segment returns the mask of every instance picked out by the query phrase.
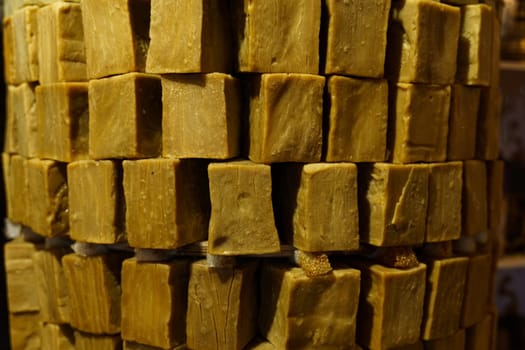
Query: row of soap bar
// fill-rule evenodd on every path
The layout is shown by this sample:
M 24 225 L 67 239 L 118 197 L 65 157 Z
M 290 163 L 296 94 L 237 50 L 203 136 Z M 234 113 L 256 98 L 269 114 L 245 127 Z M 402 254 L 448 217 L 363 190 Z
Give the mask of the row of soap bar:
M 279 238 L 305 251 L 350 251 L 359 248 L 359 242 L 380 246 L 418 245 L 424 242 L 439 242 L 496 230 L 499 224 L 499 208 L 502 198 L 503 163 L 475 161 L 408 165 L 381 163 L 358 166 L 352 163 L 285 164 L 272 167 L 247 161 L 212 163 L 196 160 L 154 159 L 115 161 L 77 161 L 67 165 L 49 160 L 32 159 L 4 154 L 3 159 L 8 201 L 8 216 L 12 221 L 29 226 L 38 234 L 49 237 L 68 234 L 76 241 L 104 244 L 110 244 L 127 240 L 132 247 L 143 248 L 174 249 L 194 242 L 209 239 L 209 253 L 221 255 L 263 254 L 280 251 Z
M 315 162 L 324 161 L 377 162 L 389 160 L 398 163 L 477 159 L 498 159 L 498 108 L 501 96 L 496 88 L 483 88 L 460 85 L 445 86 L 399 83 L 389 85 L 386 80 L 361 79 L 339 76 L 324 77 L 304 74 L 262 74 L 241 79 L 220 73 L 201 75 L 172 75 L 158 76 L 139 73 L 130 73 L 83 83 L 59 83 L 44 85 L 23 84 L 19 86 L 9 86 L 7 99 L 8 109 L 5 151 L 29 157 L 36 157 L 68 162 L 80 159 L 141 158 L 153 157 L 226 159 L 244 155 L 256 162 L 268 163 L 283 162 Z
M 81 81 L 132 72 L 173 73 L 231 72 L 235 70 L 241 72 L 275 73 L 279 72 L 336 74 L 376 78 L 386 76 L 395 81 L 440 84 L 490 85 L 493 68 L 493 42 L 499 40 L 499 22 L 489 5 L 475 3 L 457 7 L 430 0 L 360 0 L 349 3 L 339 0 L 303 0 L 290 3 L 274 0 L 223 1 L 219 0 L 153 0 L 149 1 L 109 0 L 84 0 L 79 4 L 58 2 L 39 8 L 35 6 L 23 7 L 4 21 L 4 33 L 7 81 L 12 84 L 38 80 L 43 84 L 60 81 Z

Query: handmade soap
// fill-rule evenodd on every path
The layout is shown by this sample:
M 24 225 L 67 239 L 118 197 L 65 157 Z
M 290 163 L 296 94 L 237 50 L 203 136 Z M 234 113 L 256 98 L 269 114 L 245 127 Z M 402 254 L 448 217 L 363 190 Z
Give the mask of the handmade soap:
M 149 41 L 150 11 L 150 0 L 83 0 L 81 4 L 82 10 L 82 22 L 85 35 L 86 67 L 88 79 L 94 79 L 123 73 L 144 71 Z
M 328 99 L 329 103 L 328 128 L 325 147 L 326 149 L 324 157 L 326 161 L 376 162 L 386 160 L 387 127 L 388 115 L 388 83 L 384 80 L 358 79 L 338 76 L 330 76 L 327 82 Z
M 32 312 L 30 313 L 19 313 L 15 314 L 11 313 L 9 315 L 9 332 L 11 349 L 37 350 L 41 350 L 41 338 L 40 333 L 39 312 Z
M 469 258 L 469 263 L 466 282 L 461 324 L 462 328 L 467 328 L 472 326 L 478 322 L 482 321 L 488 310 L 488 301 L 491 290 L 490 282 L 491 260 L 489 255 L 479 255 Z
M 386 66 L 387 74 L 393 81 L 446 85 L 454 82 L 456 71 L 456 64 L 460 22 L 460 12 L 459 8 L 430 0 L 407 0 L 405 1 L 392 1 L 392 8 L 388 33 Z M 441 59 L 435 59 L 438 53 Z
M 78 81 L 83 81 L 87 80 L 86 71 L 86 63 L 84 43 L 84 34 L 82 24 L 82 17 L 80 4 L 62 2 L 56 2 L 49 5 L 39 8 L 37 14 L 37 36 L 38 46 L 39 80 L 40 84 L 47 84 L 55 82 Z
M 486 166 L 483 161 L 474 160 L 463 162 L 463 182 L 462 215 L 463 219 L 462 230 L 462 235 L 472 236 L 482 232 L 486 231 L 488 222 L 487 217 L 487 181 Z
M 499 149 L 501 121 L 501 116 L 502 102 L 503 98 L 498 85 L 494 85 L 489 87 L 482 87 L 481 90 L 480 107 L 478 119 L 476 149 L 476 159 L 497 160 L 500 153 Z
M 352 348 L 355 344 L 356 315 L 360 290 L 360 274 L 358 270 L 347 268 L 338 268 L 328 275 L 312 278 L 307 277 L 302 269 L 286 265 L 270 264 L 265 264 L 261 273 L 261 306 L 259 312 L 259 327 L 262 334 L 268 340 L 278 349 L 303 349 Z
M 411 245 L 423 243 L 426 229 L 426 215 L 420 215 L 427 212 L 429 171 L 427 165 L 403 165 L 383 163 L 377 163 L 373 165 L 360 167 L 358 172 L 359 176 L 359 204 L 360 242 L 379 246 L 390 246 Z
M 162 90 L 159 76 L 136 73 L 131 73 L 122 75 L 89 81 L 89 154 L 93 159 L 114 158 L 131 158 L 152 157 L 160 155 L 161 147 Z
M 420 161 L 431 162 L 445 161 L 447 154 L 447 141 L 451 90 L 449 86 L 415 84 L 398 83 L 390 85 L 390 117 L 392 121 L 390 125 L 389 148 L 391 152 L 391 161 L 398 163 L 407 163 Z
M 262 254 L 280 251 L 279 239 L 274 220 L 272 201 L 272 183 L 270 165 L 256 164 L 249 161 L 237 161 L 224 163 L 213 163 L 209 165 L 208 171 L 211 205 L 211 214 L 208 233 L 208 250 L 209 254 L 225 255 Z
M 81 159 L 86 159 L 88 155 L 89 114 L 88 101 L 88 83 L 55 83 L 54 84 L 40 85 L 36 87 L 37 132 L 39 136 L 38 151 L 40 157 L 66 162 Z
M 503 210 L 502 212 L 504 198 L 503 187 L 505 166 L 504 162 L 500 160 L 486 162 L 487 172 L 487 184 L 488 188 L 487 192 L 488 212 L 488 227 L 494 235 L 498 233 L 501 225 Z
M 38 123 L 36 109 L 35 84 L 24 83 L 13 88 L 12 92 L 13 104 L 10 106 L 13 110 L 12 122 L 15 123 L 14 130 L 16 133 L 15 138 L 17 147 L 16 149 L 18 154 L 28 158 L 37 156 L 39 152 L 38 149 L 39 145 L 38 132 Z
M 122 167 L 120 162 L 109 160 L 94 161 L 90 160 L 71 162 L 67 167 L 69 198 L 69 209 L 70 237 L 76 241 L 104 244 L 116 243 L 125 239 L 124 219 L 125 215 L 124 198 L 122 182 Z
M 361 270 L 361 294 L 357 318 L 357 342 L 361 345 L 371 349 L 387 349 L 415 343 L 419 339 L 423 314 L 425 293 L 425 275 L 426 267 L 423 263 L 414 268 L 404 270 L 386 267 L 381 265 L 358 262 L 356 266 Z
M 75 344 L 75 348 L 78 350 L 122 350 L 122 340 L 120 335 L 95 335 L 77 331 L 74 332 Z
M 229 75 L 218 73 L 213 73 L 204 75 L 167 75 L 162 77 L 163 114 L 162 119 L 162 152 L 164 157 L 185 158 L 201 158 L 224 159 L 236 157 L 239 153 L 240 143 L 241 99 L 241 92 L 238 80 Z
M 76 350 L 73 331 L 69 325 L 58 325 L 50 323 L 43 323 L 40 325 L 41 343 L 41 350 Z
M 266 73 L 271 72 L 288 73 L 302 73 L 317 74 L 319 63 L 319 43 L 321 12 L 321 0 L 300 0 L 293 2 L 285 2 L 278 0 L 240 0 L 234 2 L 234 7 L 238 55 L 238 70 L 242 72 L 255 72 Z
M 276 162 L 313 162 L 320 161 L 322 145 L 322 121 L 324 77 L 315 75 L 295 74 L 264 74 L 251 78 L 251 90 L 249 120 L 249 157 L 252 161 L 265 163 Z
M 462 215 L 462 206 L 461 206 L 463 182 L 463 164 L 460 162 L 448 162 L 446 163 L 434 163 L 428 165 L 429 173 L 428 200 L 428 207 L 426 215 L 426 242 L 440 242 L 458 239 L 461 235 Z
M 257 324 L 257 310 L 256 269 L 257 265 L 253 262 L 233 267 L 209 267 L 204 259 L 192 263 L 188 291 L 188 309 L 186 323 L 187 346 L 192 349 L 209 349 L 240 350 L 244 348 L 256 334 Z
M 10 175 L 6 184 L 10 186 L 10 190 L 8 191 L 14 200 L 11 202 L 11 213 L 10 220 L 16 223 L 28 225 L 29 223 L 29 215 L 34 213 L 28 209 L 29 198 L 28 177 L 28 160 L 21 156 L 17 155 L 13 155 L 10 157 L 9 170 Z
M 276 221 L 281 235 L 285 237 L 286 241 L 301 250 L 315 252 L 330 251 L 355 250 L 359 248 L 359 235 L 357 189 L 357 168 L 355 164 L 349 163 L 316 163 L 312 164 L 284 164 L 273 168 L 273 191 Z
M 38 48 L 37 33 L 37 16 L 38 6 L 27 6 L 14 12 L 12 17 L 14 32 L 16 55 L 17 84 L 25 82 L 33 82 L 39 80 Z
M 16 53 L 15 30 L 12 16 L 6 15 L 2 21 L 3 54 L 4 62 L 4 74 L 5 80 L 7 84 L 17 84 L 17 66 Z
M 453 335 L 445 338 L 427 341 L 424 342 L 425 350 L 465 350 L 465 330 L 461 329 Z
M 123 162 L 124 174 L 123 178 L 126 207 L 126 230 L 129 243 L 132 247 L 143 248 L 173 249 L 187 244 L 206 239 L 210 209 L 206 171 L 206 163 L 195 160 L 151 159 L 140 160 Z
M 493 327 L 492 314 L 487 314 L 482 320 L 478 322 L 473 326 L 466 329 L 466 342 L 465 350 L 490 350 L 494 348 L 492 343 Z

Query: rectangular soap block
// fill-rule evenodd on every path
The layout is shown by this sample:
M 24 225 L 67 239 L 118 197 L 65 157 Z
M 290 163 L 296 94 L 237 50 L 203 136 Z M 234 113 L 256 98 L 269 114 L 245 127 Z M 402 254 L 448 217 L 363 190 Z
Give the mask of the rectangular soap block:
M 451 90 L 449 86 L 416 84 L 399 83 L 390 85 L 389 108 L 390 117 L 389 132 L 389 149 L 391 153 L 391 160 L 396 163 L 408 163 L 421 161 L 428 162 L 435 162 L 444 161 L 447 156 L 447 141 Z
M 40 323 L 41 345 L 41 350 L 74 350 L 76 349 L 73 330 L 69 325 L 58 325 L 50 323 Z
M 25 82 L 33 82 L 38 81 L 39 77 L 38 49 L 37 20 L 37 16 L 38 6 L 26 6 L 14 12 L 12 17 L 15 35 L 14 33 L 16 49 L 17 84 Z
M 321 76 L 301 74 L 263 74 L 251 78 L 251 92 L 249 106 L 249 157 L 252 161 L 264 163 L 277 162 L 315 162 L 320 161 L 322 148 L 322 127 L 323 93 L 325 78 Z
M 257 326 L 257 304 L 256 273 L 257 265 L 254 261 L 234 267 L 209 267 L 205 259 L 191 263 L 188 293 L 188 309 L 186 323 L 187 346 L 193 349 L 242 350 L 256 334 Z
M 160 155 L 161 147 L 162 90 L 160 77 L 139 73 L 129 73 L 97 80 L 90 80 L 89 85 L 89 155 L 95 159 L 120 158 L 133 158 L 154 157 Z
M 16 223 L 28 225 L 30 221 L 29 217 L 32 213 L 32 209 L 30 212 L 28 204 L 30 199 L 29 198 L 28 160 L 22 156 L 16 155 L 11 155 L 8 168 L 9 176 L 5 179 L 7 180 L 6 185 L 10 188 L 7 192 L 11 195 L 12 200 L 8 207 L 11 206 L 11 213 L 9 219 Z
M 195 74 L 166 75 L 162 77 L 163 114 L 162 119 L 162 152 L 164 157 L 185 158 L 202 158 L 223 159 L 232 158 L 238 156 L 240 151 L 241 95 L 240 85 L 237 79 L 229 75 L 220 73 L 212 73 L 200 75 Z
M 123 162 L 124 175 L 123 182 L 126 207 L 126 230 L 129 243 L 132 247 L 143 248 L 172 249 L 198 241 L 206 240 L 210 211 L 210 206 L 206 170 L 207 162 L 196 160 L 150 159 L 131 161 L 127 160 Z
M 307 277 L 301 268 L 285 265 L 268 263 L 263 266 L 261 273 L 261 301 L 259 313 L 259 327 L 262 334 L 268 340 L 278 349 L 347 348 L 353 348 L 355 344 L 356 317 L 360 288 L 360 272 L 355 269 L 344 267 L 339 267 L 329 274 L 313 278 Z
M 3 44 L 4 72 L 4 76 L 6 83 L 11 84 L 17 84 L 17 65 L 16 52 L 15 31 L 13 19 L 12 15 L 7 15 L 2 19 L 2 32 Z
M 120 334 L 114 335 L 97 335 L 86 333 L 79 331 L 75 330 L 74 334 L 75 342 L 75 348 L 78 350 L 122 350 L 122 340 Z
M 480 107 L 478 119 L 476 149 L 476 159 L 496 160 L 499 158 L 500 150 L 500 139 L 501 117 L 502 106 L 503 98 L 499 86 L 495 85 L 488 87 L 482 87 L 481 90 Z
M 466 334 L 465 330 L 461 329 L 453 335 L 451 336 L 439 339 L 426 341 L 424 342 L 425 350 L 465 350 Z
M 501 160 L 494 161 L 486 162 L 487 172 L 487 184 L 488 188 L 487 192 L 488 212 L 488 227 L 493 235 L 497 235 L 500 231 L 503 214 L 504 198 L 504 190 L 503 183 L 504 185 L 505 163 Z
M 285 2 L 278 0 L 237 0 L 233 2 L 235 20 L 238 57 L 237 67 L 240 72 L 279 73 L 302 73 L 317 74 L 319 69 L 319 43 L 321 12 L 321 0 L 300 0 L 292 2 Z
M 234 162 L 216 163 L 210 164 L 208 168 L 209 185 L 211 202 L 211 214 L 208 231 L 208 253 L 219 255 L 238 255 L 271 253 L 280 251 L 279 239 L 274 219 L 272 200 L 272 182 L 270 166 L 266 165 L 253 163 L 249 161 L 232 161 Z
M 355 164 L 349 163 L 314 163 L 312 164 L 285 164 L 278 166 L 273 166 L 272 174 L 275 215 L 279 231 L 288 243 L 301 250 L 314 252 L 355 250 L 359 248 L 359 225 L 357 191 L 357 168 Z
M 490 274 L 491 270 L 491 259 L 489 255 L 478 255 L 469 258 L 469 263 L 465 288 L 462 317 L 461 324 L 462 328 L 467 328 L 472 326 L 477 323 L 482 321 L 488 310 L 488 305 L 489 295 L 493 293 Z
M 230 72 L 233 67 L 233 60 L 232 31 L 230 15 L 230 5 L 228 1 L 214 0 L 151 0 L 151 23 L 149 31 L 150 43 L 147 54 L 146 71 L 150 73 L 191 73 Z
M 375 78 L 383 78 L 387 41 L 387 31 L 391 0 L 361 0 L 350 2 L 339 0 L 324 0 L 323 5 L 323 13 L 321 37 L 321 42 L 324 46 L 322 52 L 324 63 L 324 74 L 336 74 Z
M 77 3 L 56 2 L 40 8 L 37 14 L 37 38 L 38 44 L 39 80 L 40 84 L 47 84 L 55 82 L 75 82 L 87 80 L 86 71 L 86 61 L 84 43 L 84 35 L 82 23 L 81 5 Z
M 88 83 L 55 83 L 54 84 L 40 85 L 36 87 L 36 99 L 38 144 L 38 152 L 40 157 L 57 160 L 63 162 L 70 162 L 75 160 L 88 158 L 89 120 L 88 93 Z
M 17 86 L 12 89 L 12 105 L 10 106 L 13 110 L 12 121 L 7 121 L 15 123 L 14 130 L 16 134 L 14 137 L 17 147 L 17 153 L 27 158 L 35 157 L 39 155 L 39 133 L 36 102 L 35 85 L 31 83 L 24 83 Z
M 29 313 L 9 313 L 9 333 L 11 349 L 40 350 L 41 348 L 40 321 L 38 312 L 33 312 Z
M 487 230 L 488 219 L 487 218 L 487 179 L 486 166 L 485 162 L 477 160 L 463 162 L 463 175 L 462 216 L 463 220 L 462 227 L 462 234 L 468 236 L 472 236 Z
M 103 244 L 112 244 L 125 240 L 125 210 L 122 180 L 122 166 L 120 162 L 112 160 L 104 160 L 98 161 L 87 160 L 69 163 L 67 168 L 69 195 L 69 209 L 70 237 L 76 241 Z
M 376 163 L 372 165 L 368 165 L 359 168 L 359 204 L 360 242 L 379 246 L 395 246 L 420 244 L 424 241 L 426 228 L 426 216 L 420 213 L 427 213 L 428 197 L 429 169 L 427 165 L 404 165 L 384 163 Z
M 372 162 L 385 161 L 386 155 L 388 112 L 388 83 L 384 80 L 360 79 L 338 76 L 330 76 L 327 82 L 327 87 L 329 106 L 328 118 L 326 118 L 328 129 L 326 133 L 324 159 L 328 161 Z
M 143 72 L 146 64 L 146 56 L 149 44 L 150 12 L 151 5 L 149 0 L 84 0 L 81 2 L 83 27 L 85 40 L 86 64 L 87 76 L 89 80 L 114 75 L 132 72 Z

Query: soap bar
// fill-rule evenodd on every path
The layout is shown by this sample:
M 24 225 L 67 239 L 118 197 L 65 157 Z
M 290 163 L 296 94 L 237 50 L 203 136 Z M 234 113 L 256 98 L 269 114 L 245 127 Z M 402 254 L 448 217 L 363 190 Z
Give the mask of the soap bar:
M 493 11 L 491 7 L 485 4 L 472 4 L 461 7 L 461 15 L 460 38 L 458 48 L 456 80 L 464 84 L 470 85 L 487 86 L 490 84 L 490 76 L 492 68 L 492 39 L 493 31 L 492 27 L 493 17 Z
M 16 64 L 17 76 L 16 83 L 19 84 L 25 82 L 36 82 L 39 78 L 38 48 L 37 33 L 37 16 L 38 6 L 27 6 L 14 12 L 12 18 L 14 30 L 14 35 L 16 51 Z
M 28 223 L 32 230 L 41 235 L 48 237 L 60 236 L 67 234 L 69 229 L 68 192 L 66 168 L 65 164 L 49 160 L 43 160 L 36 158 L 27 160 L 28 203 L 31 203 L 31 208 L 28 212 Z
M 204 259 L 192 263 L 188 291 L 188 306 L 186 330 L 188 348 L 194 349 L 209 349 L 240 350 L 244 348 L 256 334 L 257 324 L 257 316 L 256 263 L 252 262 L 234 267 L 209 267 Z
M 3 54 L 4 60 L 4 74 L 5 80 L 7 84 L 16 84 L 17 80 L 18 62 L 16 58 L 16 52 L 15 29 L 12 15 L 6 15 L 2 21 Z
M 319 63 L 319 44 L 321 13 L 321 0 L 300 0 L 292 2 L 285 2 L 278 0 L 238 0 L 233 2 L 235 18 L 238 53 L 238 68 L 239 72 L 282 73 L 302 73 L 317 74 Z
M 9 332 L 11 349 L 37 350 L 41 350 L 41 341 L 39 317 L 39 312 L 32 312 L 30 313 L 9 313 Z
M 424 342 L 425 346 L 425 350 L 465 350 L 466 334 L 465 330 L 461 329 L 453 335 L 445 338 L 427 341 Z
M 12 122 L 14 123 L 15 138 L 17 147 L 16 149 L 19 154 L 27 158 L 36 157 L 39 153 L 38 149 L 39 145 L 38 122 L 37 117 L 36 106 L 35 85 L 33 84 L 24 83 L 18 86 L 17 86 L 12 89 L 12 105 L 9 107 L 13 108 Z
M 392 161 L 398 163 L 407 163 L 420 161 L 431 162 L 445 161 L 447 154 L 447 141 L 451 90 L 449 86 L 414 84 L 398 83 L 391 85 L 390 94 L 390 112 L 392 121 L 390 125 L 390 148 Z
M 487 179 L 486 166 L 483 161 L 472 160 L 463 162 L 463 196 L 462 201 L 463 214 L 462 235 L 472 236 L 487 230 Z
M 485 316 L 488 310 L 488 302 L 490 293 L 492 293 L 490 273 L 491 271 L 491 260 L 489 255 L 480 255 L 469 258 L 469 265 L 467 275 L 464 299 L 463 305 L 462 320 L 461 324 L 464 329 L 472 326 L 478 322 L 481 322 Z
M 40 157 L 66 162 L 81 159 L 86 159 L 88 155 L 89 114 L 88 101 L 88 83 L 55 83 L 54 84 L 40 85 L 36 87 L 36 105 L 38 122 L 37 127 L 39 137 L 38 148 Z
M 489 350 L 493 349 L 492 338 L 494 330 L 493 329 L 493 322 L 491 314 L 487 314 L 482 320 L 478 322 L 474 325 L 466 329 L 466 343 L 465 350 Z
M 123 162 L 124 174 L 123 178 L 126 207 L 126 230 L 129 243 L 132 247 L 143 248 L 172 249 L 198 241 L 206 240 L 210 207 L 205 162 L 193 160 L 155 159 L 140 160 Z
M 357 340 L 359 344 L 371 349 L 388 349 L 400 346 L 412 344 L 418 341 L 420 337 L 421 325 L 423 315 L 425 292 L 425 277 L 426 267 L 423 263 L 414 268 L 404 270 L 386 267 L 376 264 L 357 262 L 356 266 L 361 270 L 361 294 L 357 318 Z
M 208 251 L 210 254 L 225 255 L 262 254 L 280 251 L 279 239 L 274 220 L 272 201 L 272 182 L 270 165 L 256 164 L 249 161 L 237 161 L 224 163 L 213 163 L 209 165 L 208 171 L 211 205 L 211 215 L 209 225 Z
M 59 350 L 75 350 L 76 348 L 74 339 L 74 335 L 73 331 L 69 325 L 58 325 L 50 323 L 43 323 L 40 325 L 41 341 L 41 349 L 46 350 L 52 350 L 50 349 Z
M 406 1 L 392 1 L 392 6 L 388 36 L 386 68 L 389 79 L 394 81 L 444 85 L 453 83 L 456 72 L 456 64 L 460 24 L 460 9 L 456 7 L 431 0 L 408 0 Z M 435 59 L 439 51 L 439 59 Z
M 187 300 L 186 300 L 188 280 L 188 263 L 184 260 L 176 260 L 169 262 L 155 263 L 139 262 L 134 258 L 123 261 L 122 269 L 122 338 L 127 341 L 131 341 L 166 349 L 185 343 L 185 324 Z
M 359 206 L 360 238 L 361 242 L 378 246 L 391 246 L 414 245 L 423 243 L 426 229 L 426 215 L 420 215 L 427 212 L 429 172 L 427 165 L 401 165 L 385 163 L 376 163 L 376 164 L 359 168 Z
M 75 254 L 65 255 L 62 259 L 67 288 L 69 293 L 71 310 L 70 319 L 71 326 L 78 330 L 95 334 L 116 334 L 120 332 L 121 322 L 121 298 L 120 275 L 122 261 L 126 258 L 127 254 L 112 252 L 111 254 L 94 256 L 83 256 Z
M 462 314 L 462 310 L 465 288 L 465 284 L 469 262 L 468 257 L 455 257 L 457 258 L 439 259 L 430 259 L 426 261 L 427 269 L 427 274 L 426 293 L 421 338 L 425 340 L 445 338 L 453 335 L 459 331 Z
M 16 223 L 28 225 L 30 221 L 29 215 L 33 214 L 34 208 L 30 211 L 28 207 L 30 191 L 28 187 L 28 160 L 21 156 L 17 155 L 13 155 L 10 157 L 9 168 L 9 178 L 7 183 L 5 184 L 10 186 L 9 192 L 13 199 L 11 203 L 11 213 L 10 220 Z
M 89 154 L 93 159 L 116 158 L 130 158 L 153 157 L 160 155 L 161 146 L 162 91 L 160 77 L 138 73 L 130 73 L 122 75 L 96 80 L 90 80 L 89 85 Z
M 249 122 L 249 157 L 252 161 L 265 163 L 276 162 L 313 162 L 320 161 L 322 144 L 322 122 L 324 77 L 315 75 L 295 74 L 264 74 L 252 78 L 251 87 Z M 294 8 L 299 4 L 294 4 Z
M 40 84 L 47 84 L 55 82 L 64 82 L 83 81 L 87 80 L 86 71 L 86 63 L 84 43 L 84 34 L 82 24 L 82 17 L 80 4 L 62 2 L 56 2 L 40 8 L 37 14 L 37 38 L 38 44 L 39 80 Z
M 303 349 L 352 348 L 355 344 L 356 315 L 360 290 L 360 271 L 351 268 L 343 267 L 335 269 L 332 274 L 313 278 L 307 277 L 302 269 L 286 265 L 270 264 L 265 264 L 261 272 L 261 306 L 259 312 L 259 327 L 262 334 L 268 340 L 278 349 Z
M 144 71 L 149 41 L 150 13 L 150 0 L 83 0 L 81 4 L 82 10 L 82 20 L 85 37 L 85 46 L 88 80 L 125 73 Z
M 96 161 L 86 160 L 70 163 L 67 167 L 69 198 L 69 209 L 70 237 L 76 241 L 104 244 L 112 244 L 125 240 L 125 230 L 124 226 L 125 212 L 122 178 L 122 167 L 120 162 L 109 160 Z
M 223 73 L 212 73 L 204 75 L 167 75 L 162 77 L 163 114 L 162 119 L 162 152 L 164 157 L 185 158 L 201 158 L 224 159 L 239 156 L 240 138 L 241 106 L 241 91 L 237 79 Z M 165 2 L 172 2 L 172 0 L 166 0 Z
M 463 177 L 463 164 L 460 162 L 449 162 L 445 163 L 434 163 L 428 165 L 429 173 L 428 202 L 425 242 L 440 242 L 458 239 L 461 235 L 462 215 L 462 207 L 461 203 L 462 199 Z
M 338 76 L 332 76 L 328 78 L 327 87 L 329 103 L 328 129 L 326 141 L 326 148 L 325 157 L 326 161 L 377 162 L 386 160 L 387 127 L 388 115 L 388 83 L 384 80 L 358 79 Z
M 476 149 L 476 159 L 496 160 L 499 158 L 500 128 L 502 102 L 503 98 L 498 85 L 494 85 L 490 87 L 482 87 L 481 90 L 480 107 L 478 119 Z
M 275 207 L 275 215 L 279 230 L 288 242 L 298 249 L 313 252 L 355 250 L 359 248 L 359 235 L 357 189 L 357 168 L 355 164 L 349 163 L 316 163 L 303 165 L 287 164 L 277 167 L 273 166 L 273 192 Z
M 504 197 L 503 188 L 505 168 L 505 163 L 499 159 L 495 161 L 486 162 L 487 172 L 487 182 L 488 188 L 487 192 L 488 210 L 488 227 L 494 236 L 499 233 L 503 214 Z
M 78 350 L 122 350 L 122 340 L 120 335 L 96 335 L 90 334 L 75 330 L 74 334 L 75 342 L 75 348 Z
M 189 73 L 212 72 L 230 72 L 233 66 L 232 37 L 229 3 L 221 0 L 151 0 L 151 23 L 149 31 L 150 45 L 147 54 L 146 71 L 152 73 Z
M 447 156 L 447 160 L 467 160 L 475 158 L 476 150 L 477 122 L 480 103 L 480 88 L 466 85 L 454 84 L 451 89 L 451 96 L 449 128 Z
M 326 46 L 324 53 L 324 74 L 337 74 L 376 78 L 383 78 L 387 38 L 387 30 L 391 0 L 361 0 L 350 2 L 339 0 L 326 0 L 323 4 L 326 15 L 326 22 L 322 32 L 322 41 Z

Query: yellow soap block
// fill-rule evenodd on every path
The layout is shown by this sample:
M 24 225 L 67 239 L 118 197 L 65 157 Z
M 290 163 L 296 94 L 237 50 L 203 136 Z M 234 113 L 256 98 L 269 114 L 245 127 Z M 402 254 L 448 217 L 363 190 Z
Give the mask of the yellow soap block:
M 20 85 L 13 88 L 12 93 L 12 103 L 13 113 L 12 120 L 16 134 L 14 137 L 17 147 L 16 149 L 19 154 L 27 158 L 36 157 L 39 152 L 39 132 L 36 106 L 35 85 L 26 83 Z
M 315 75 L 297 74 L 264 74 L 252 78 L 249 119 L 249 157 L 252 161 L 265 163 L 276 162 L 320 162 L 322 145 L 322 121 L 324 77 Z M 298 5 L 294 4 L 294 8 Z
M 162 121 L 162 152 L 164 157 L 183 158 L 202 158 L 225 159 L 238 156 L 240 147 L 241 93 L 238 80 L 229 75 L 218 73 L 213 73 L 204 75 L 167 75 L 162 77 L 163 112 Z
M 425 350 L 465 350 L 465 341 L 466 333 L 464 329 L 462 329 L 451 336 L 440 339 L 426 341 L 424 342 L 425 346 Z
M 503 188 L 505 167 L 505 163 L 499 159 L 495 161 L 486 162 L 487 170 L 487 183 L 488 189 L 487 193 L 488 209 L 488 229 L 494 234 L 499 233 L 503 214 L 504 197 Z
M 489 255 L 480 255 L 469 258 L 469 264 L 466 282 L 461 325 L 464 329 L 472 326 L 477 323 L 482 321 L 488 310 L 488 305 L 489 295 L 493 292 L 492 290 L 490 274 L 491 270 L 491 259 Z
M 262 268 L 261 277 L 261 306 L 259 312 L 259 327 L 262 334 L 268 340 L 278 349 L 319 349 L 352 348 L 355 344 L 356 316 L 360 290 L 360 271 L 349 268 L 337 268 L 330 274 L 313 278 L 307 277 L 302 269 L 286 265 L 268 264 Z
M 476 149 L 476 159 L 496 160 L 499 158 L 500 150 L 499 151 L 501 120 L 501 113 L 503 97 L 502 97 L 499 85 L 495 85 L 488 87 L 482 87 L 481 90 L 480 107 L 478 119 Z
M 88 158 L 89 119 L 88 96 L 88 83 L 54 83 L 54 84 L 40 85 L 36 87 L 36 104 L 38 124 L 37 132 L 39 137 L 38 152 L 40 157 L 66 162 Z
M 29 200 L 28 175 L 28 160 L 22 156 L 16 155 L 12 155 L 8 164 L 8 171 L 9 175 L 6 179 L 6 185 L 10 188 L 7 192 L 11 195 L 12 201 L 7 205 L 11 207 L 11 212 L 9 219 L 15 223 L 28 225 L 30 222 L 29 215 L 33 213 L 34 209 L 30 211 L 28 206 Z
M 386 155 L 388 110 L 388 83 L 384 80 L 358 79 L 338 76 L 330 76 L 327 81 L 329 105 L 328 128 L 326 143 L 325 161 L 336 161 L 369 162 L 386 161 Z
M 39 312 L 33 312 L 31 313 L 19 313 L 15 314 L 11 313 L 9 315 L 9 332 L 11 349 L 36 350 L 41 350 L 41 342 L 40 327 Z
M 17 84 L 17 68 L 16 51 L 15 32 L 13 20 L 12 16 L 5 16 L 2 21 L 3 54 L 4 62 L 4 75 L 6 83 L 11 84 Z
M 160 78 L 157 76 L 138 73 L 131 73 L 112 77 L 89 81 L 89 154 L 93 159 L 116 158 L 135 158 L 152 157 L 160 155 L 161 149 L 162 88 Z
M 153 263 L 146 262 L 142 263 L 133 258 L 124 261 L 122 267 L 122 319 L 121 324 L 122 339 L 167 349 L 185 342 L 186 297 L 188 280 L 188 263 L 184 260 L 175 260 L 171 262 Z
M 17 77 L 16 82 L 17 84 L 25 82 L 36 82 L 39 78 L 38 48 L 37 33 L 37 16 L 38 6 L 27 6 L 14 12 L 12 18 L 14 30 L 14 34 L 16 53 L 16 61 Z
M 122 340 L 120 335 L 96 335 L 90 334 L 75 330 L 74 334 L 75 342 L 75 348 L 78 350 L 122 350 Z
M 482 320 L 478 322 L 474 325 L 466 329 L 466 343 L 465 350 L 492 350 L 493 348 L 492 344 L 493 328 L 493 322 L 491 314 L 487 314 Z
M 69 325 L 58 325 L 50 323 L 44 323 L 40 325 L 41 339 L 41 350 L 74 350 L 76 349 L 73 331 Z
M 472 236 L 487 231 L 487 181 L 486 165 L 483 161 L 473 160 L 463 162 L 463 190 L 462 201 L 463 214 L 462 235 Z
M 145 248 L 172 249 L 206 239 L 209 219 L 210 207 L 206 172 L 206 163 L 196 160 L 152 159 L 131 161 L 123 161 L 123 167 L 124 171 L 123 182 L 126 205 L 126 231 L 129 243 L 132 247 Z
M 124 216 L 125 217 L 124 197 L 122 183 L 122 170 L 121 163 L 111 160 L 93 161 L 87 160 L 70 163 L 67 168 L 69 195 L 69 209 L 70 237 L 77 241 L 101 244 L 111 244 L 125 240 Z

